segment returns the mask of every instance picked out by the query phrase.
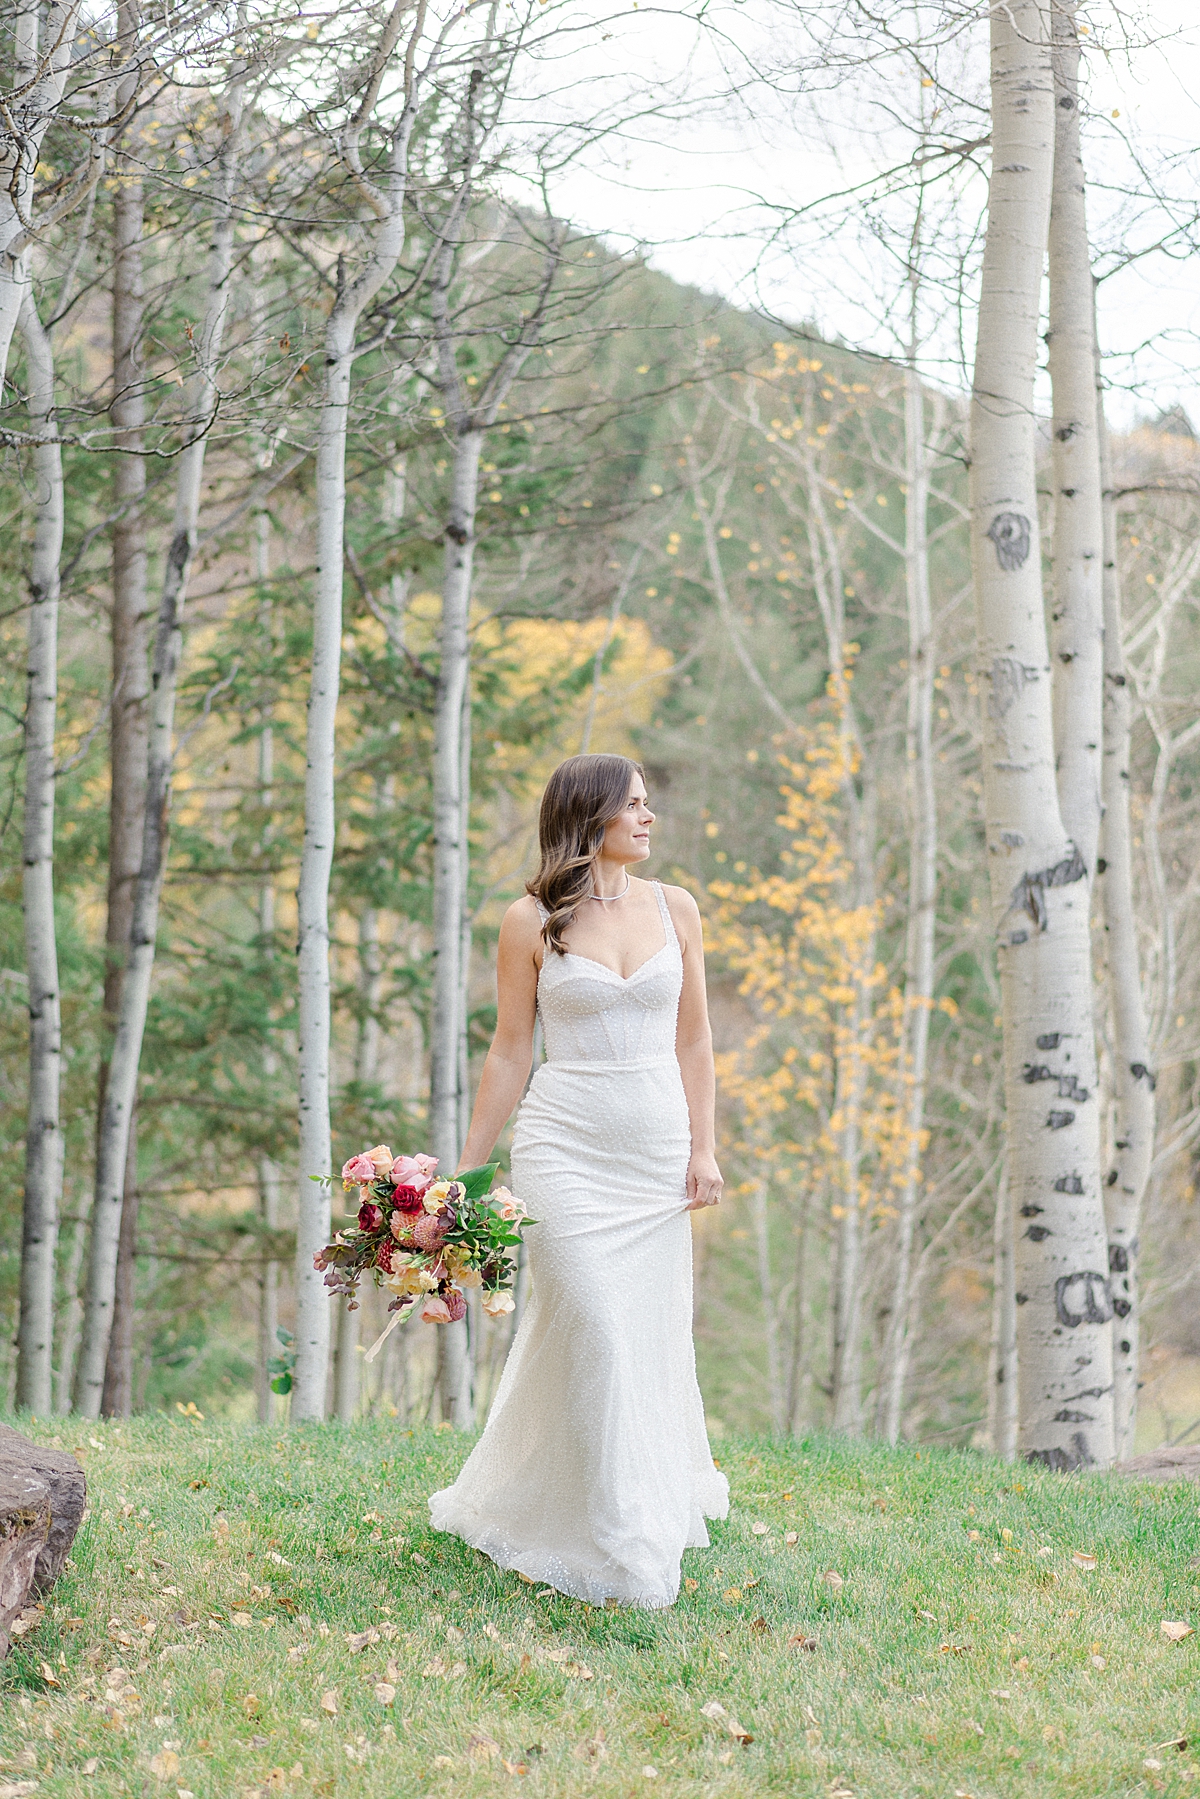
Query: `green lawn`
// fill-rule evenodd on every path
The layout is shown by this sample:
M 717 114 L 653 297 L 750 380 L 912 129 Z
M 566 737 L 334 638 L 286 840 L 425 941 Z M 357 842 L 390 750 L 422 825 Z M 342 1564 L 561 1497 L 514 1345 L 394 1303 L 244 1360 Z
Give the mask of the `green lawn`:
M 226 1427 L 178 1415 L 125 1425 L 33 1424 L 34 1435 L 83 1451 L 92 1509 L 42 1620 L 19 1641 L 5 1669 L 0 1798 L 36 1787 L 39 1798 L 126 1793 L 225 1799 L 277 1792 L 449 1799 L 449 1795 L 791 1795 L 883 1799 L 1200 1792 L 1200 1752 L 1175 1741 L 1200 1735 L 1200 1636 L 1169 1642 L 1162 1620 L 1200 1624 L 1200 1490 L 1009 1469 L 973 1454 L 895 1451 L 815 1437 L 793 1442 L 721 1440 L 734 1503 L 709 1552 L 688 1552 L 688 1589 L 671 1612 L 599 1611 L 531 1587 L 427 1527 L 424 1496 L 450 1479 L 465 1449 L 448 1434 L 376 1423 L 288 1432 Z M 357 1649 L 347 1637 L 379 1632 Z

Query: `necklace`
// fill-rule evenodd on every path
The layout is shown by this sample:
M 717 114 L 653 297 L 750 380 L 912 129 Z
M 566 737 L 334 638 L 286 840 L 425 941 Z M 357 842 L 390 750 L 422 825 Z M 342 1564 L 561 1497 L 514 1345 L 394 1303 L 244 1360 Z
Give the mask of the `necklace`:
M 611 903 L 624 897 L 628 893 L 630 886 L 630 876 L 626 869 L 626 886 L 620 893 L 610 896 L 602 896 L 594 892 L 590 893 L 589 898 L 603 904 Z

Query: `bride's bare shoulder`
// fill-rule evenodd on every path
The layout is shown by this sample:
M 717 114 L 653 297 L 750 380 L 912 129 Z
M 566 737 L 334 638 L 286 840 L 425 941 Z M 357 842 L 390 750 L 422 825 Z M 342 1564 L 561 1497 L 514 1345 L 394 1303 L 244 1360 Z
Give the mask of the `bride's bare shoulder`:
M 505 914 L 501 928 L 502 935 L 516 945 L 528 941 L 531 945 L 541 937 L 542 921 L 536 902 L 530 894 L 525 894 L 511 904 Z
M 689 891 L 681 886 L 662 883 L 662 890 L 677 931 L 682 935 L 688 934 L 694 929 L 699 930 L 700 924 L 699 908 L 695 899 Z

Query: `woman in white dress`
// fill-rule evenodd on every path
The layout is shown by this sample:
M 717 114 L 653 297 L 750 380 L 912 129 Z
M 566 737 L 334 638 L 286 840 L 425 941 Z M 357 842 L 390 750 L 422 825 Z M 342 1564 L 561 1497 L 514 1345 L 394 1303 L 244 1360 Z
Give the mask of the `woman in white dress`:
M 714 1074 L 698 907 L 686 890 L 631 878 L 630 868 L 648 858 L 652 823 L 641 767 L 619 755 L 572 757 L 555 771 L 542 798 L 539 871 L 502 922 L 498 952 L 498 1017 L 460 1167 L 484 1164 L 529 1079 L 535 1022 L 540 1016 L 546 1051 L 519 1112 L 512 1147 L 512 1186 L 536 1224 L 527 1236 L 532 1291 L 484 1432 L 454 1485 L 429 1500 L 433 1527 L 455 1533 L 499 1564 L 583 1600 L 663 1607 L 676 1600 L 683 1549 L 709 1545 L 704 1519 L 728 1514 L 728 1486 L 711 1459 L 693 1358 L 690 1210 L 719 1203 L 723 1181 L 714 1154 Z

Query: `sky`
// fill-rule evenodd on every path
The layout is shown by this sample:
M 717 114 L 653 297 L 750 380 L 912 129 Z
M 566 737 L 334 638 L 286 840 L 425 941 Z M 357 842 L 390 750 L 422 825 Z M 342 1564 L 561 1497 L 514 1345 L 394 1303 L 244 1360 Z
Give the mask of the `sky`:
M 596 133 L 555 179 L 555 208 L 619 248 L 641 245 L 652 264 L 675 278 L 875 352 L 896 354 L 908 332 L 901 267 L 912 217 L 911 191 L 879 195 L 880 172 L 907 164 L 915 144 L 914 121 L 923 110 L 926 143 L 962 144 L 985 133 L 986 25 L 982 6 L 955 30 L 944 27 L 955 5 L 924 3 L 938 38 L 919 69 L 905 47 L 856 69 L 834 66 L 847 49 L 845 36 L 818 37 L 837 5 L 778 4 L 778 0 L 710 0 L 698 26 L 694 2 L 586 9 L 586 0 L 570 0 L 574 43 L 538 66 L 543 115 L 552 122 L 556 102 L 573 148 L 588 135 L 570 109 L 576 94 L 607 84 L 612 115 L 633 114 L 618 131 Z M 1195 0 L 1141 0 L 1120 9 L 1098 0 L 1080 9 L 1087 31 L 1085 155 L 1110 413 L 1118 429 L 1181 403 L 1200 431 L 1200 279 L 1191 253 L 1148 249 L 1200 207 L 1200 4 Z M 922 359 L 929 377 L 961 390 L 971 354 L 971 308 L 958 302 L 977 270 L 987 151 L 935 157 L 933 167 L 950 172 L 926 191 L 928 282 L 921 304 Z M 1173 198 L 1168 210 L 1154 200 L 1156 186 Z M 742 97 L 729 99 L 731 75 Z

